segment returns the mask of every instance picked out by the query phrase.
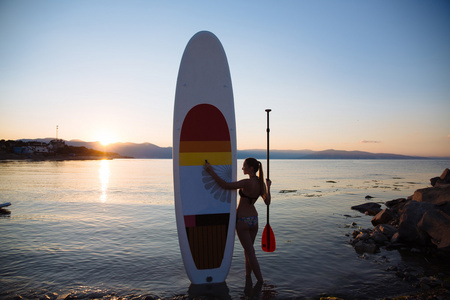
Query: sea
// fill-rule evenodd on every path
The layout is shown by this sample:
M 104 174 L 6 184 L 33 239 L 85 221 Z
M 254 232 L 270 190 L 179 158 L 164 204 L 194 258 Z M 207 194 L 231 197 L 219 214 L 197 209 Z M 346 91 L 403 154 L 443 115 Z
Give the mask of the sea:
M 270 207 L 270 224 L 274 232 L 277 248 L 272 254 L 261 250 L 261 235 L 267 219 L 265 204 L 260 199 L 256 204 L 260 222 L 255 248 L 265 281 L 262 287 L 245 280 L 244 252 L 236 237 L 232 263 L 226 282 L 222 284 L 203 286 L 192 285 L 185 272 L 180 252 L 175 220 L 172 163 L 169 159 L 116 159 L 112 160 L 60 161 L 0 161 L 0 203 L 11 202 L 10 215 L 0 215 L 0 299 L 287 299 L 305 299 L 334 296 L 350 299 L 374 299 L 417 292 L 417 288 L 405 281 L 392 270 L 401 265 L 407 265 L 417 273 L 448 272 L 449 267 L 415 252 L 382 249 L 377 254 L 357 254 L 349 242 L 353 231 L 372 227 L 369 217 L 350 208 L 368 201 L 383 204 L 389 200 L 409 197 L 415 190 L 430 186 L 430 178 L 438 176 L 450 165 L 450 160 L 271 160 L 272 200 Z M 238 160 L 238 179 L 246 178 L 240 171 L 243 160 Z

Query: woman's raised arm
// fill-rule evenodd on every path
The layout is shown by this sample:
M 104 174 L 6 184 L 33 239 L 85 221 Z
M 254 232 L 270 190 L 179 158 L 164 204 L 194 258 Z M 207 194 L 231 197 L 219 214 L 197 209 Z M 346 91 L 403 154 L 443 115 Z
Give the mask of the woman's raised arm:
M 236 189 L 245 188 L 249 181 L 249 179 L 245 179 L 235 182 L 227 182 L 217 175 L 211 165 L 207 162 L 206 161 L 204 168 L 213 178 L 219 185 L 221 188 L 231 190 Z

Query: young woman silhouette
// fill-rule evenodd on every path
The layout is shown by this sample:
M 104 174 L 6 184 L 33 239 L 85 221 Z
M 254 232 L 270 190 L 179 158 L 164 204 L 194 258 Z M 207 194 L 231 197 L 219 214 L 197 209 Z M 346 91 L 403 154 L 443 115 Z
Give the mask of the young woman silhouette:
M 239 189 L 240 200 L 237 209 L 236 231 L 245 253 L 245 263 L 246 277 L 250 278 L 252 270 L 259 283 L 263 283 L 263 279 L 258 261 L 255 252 L 254 243 L 258 230 L 258 213 L 254 205 L 258 198 L 262 197 L 266 205 L 270 205 L 271 199 L 270 191 L 271 181 L 267 178 L 267 188 L 264 181 L 264 177 L 261 162 L 253 158 L 248 158 L 244 161 L 242 170 L 244 174 L 249 176 L 249 178 L 233 182 L 227 182 L 218 176 L 207 161 L 204 168 L 223 189 Z

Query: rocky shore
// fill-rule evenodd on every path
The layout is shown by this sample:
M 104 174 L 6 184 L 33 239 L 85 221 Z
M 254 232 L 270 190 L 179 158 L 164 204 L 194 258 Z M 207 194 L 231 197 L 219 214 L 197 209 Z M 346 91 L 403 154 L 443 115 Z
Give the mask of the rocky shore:
M 117 154 L 109 155 L 51 155 L 40 155 L 42 154 L 34 155 L 20 155 L 8 153 L 0 153 L 0 161 L 22 160 L 33 161 L 56 161 L 79 160 L 100 160 L 107 159 L 109 160 L 121 158 L 134 158 L 132 157 L 122 156 Z
M 408 297 L 403 299 L 450 299 L 450 174 L 450 170 L 446 169 L 441 176 L 430 179 L 432 187 L 423 188 L 415 191 L 413 195 L 406 198 L 395 199 L 384 203 L 384 209 L 380 203 L 368 202 L 351 208 L 372 217 L 371 222 L 374 227 L 365 229 L 356 230 L 352 233 L 350 242 L 356 252 L 362 255 L 379 253 L 382 248 L 389 250 L 409 251 L 423 257 L 425 261 L 432 258 L 437 261 L 442 262 L 442 267 L 433 274 L 420 272 L 406 265 L 389 267 L 387 271 L 391 271 L 418 289 L 418 295 Z M 373 198 L 367 195 L 366 199 Z

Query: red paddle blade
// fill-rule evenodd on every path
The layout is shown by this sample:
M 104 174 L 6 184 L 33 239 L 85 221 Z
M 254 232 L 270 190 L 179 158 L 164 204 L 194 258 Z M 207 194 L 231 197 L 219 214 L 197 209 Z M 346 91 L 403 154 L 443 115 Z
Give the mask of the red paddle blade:
M 274 252 L 276 248 L 275 236 L 269 224 L 268 223 L 264 229 L 262 237 L 262 247 L 263 251 L 268 252 Z

